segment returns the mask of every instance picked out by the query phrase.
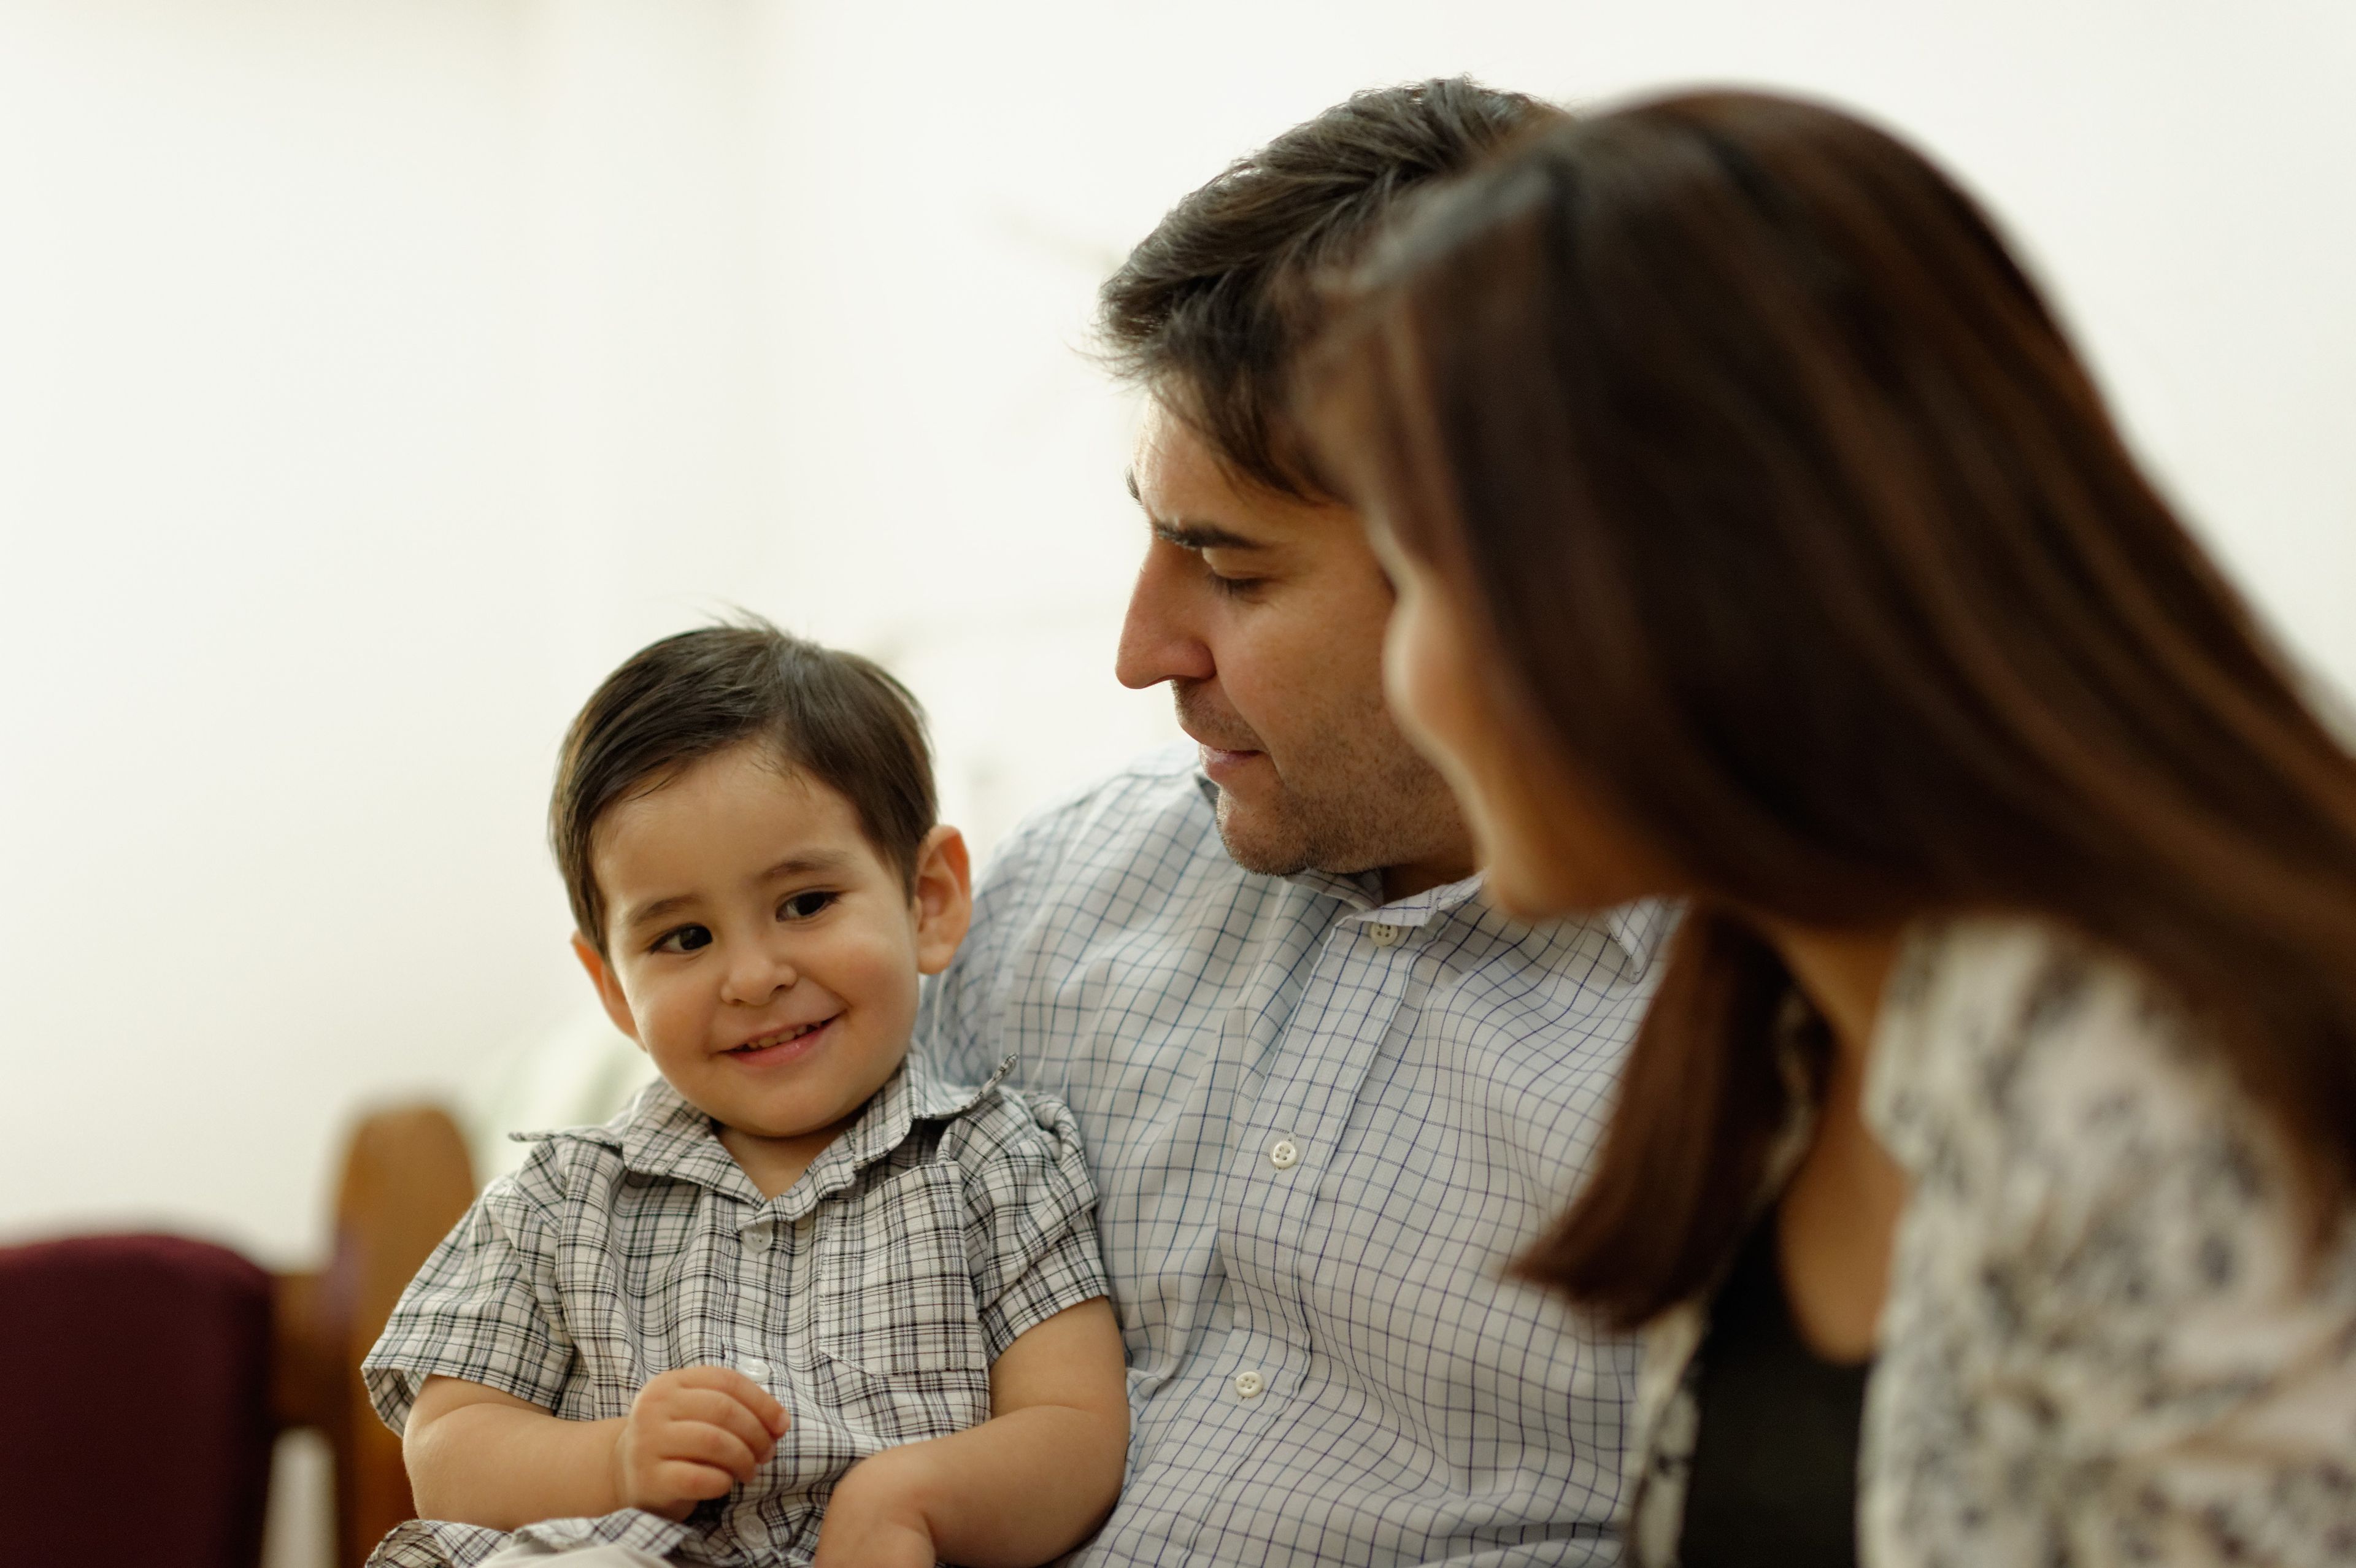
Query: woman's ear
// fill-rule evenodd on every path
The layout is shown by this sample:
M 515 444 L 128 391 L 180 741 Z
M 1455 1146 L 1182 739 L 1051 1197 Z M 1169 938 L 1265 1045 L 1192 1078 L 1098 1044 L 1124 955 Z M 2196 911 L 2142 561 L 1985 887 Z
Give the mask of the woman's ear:
M 573 951 L 590 978 L 608 1018 L 618 1030 L 643 1048 L 632 1013 L 610 963 L 584 937 L 576 933 L 572 938 Z
M 918 853 L 912 899 L 919 973 L 935 976 L 947 968 L 969 928 L 972 910 L 969 850 L 959 830 L 942 825 L 929 832 Z

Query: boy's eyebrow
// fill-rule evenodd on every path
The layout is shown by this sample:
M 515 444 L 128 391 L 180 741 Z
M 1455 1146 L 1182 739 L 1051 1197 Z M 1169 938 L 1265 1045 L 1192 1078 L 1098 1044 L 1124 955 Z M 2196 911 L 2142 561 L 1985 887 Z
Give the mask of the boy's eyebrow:
M 829 849 L 805 851 L 787 857 L 770 867 L 753 880 L 758 884 L 798 876 L 840 871 L 852 865 L 853 857 L 843 851 Z
M 1186 519 L 1166 520 L 1152 517 L 1149 511 L 1148 520 L 1154 538 L 1184 549 L 1261 550 L 1269 548 L 1265 541 L 1250 539 L 1214 523 Z M 1142 510 L 1144 505 L 1132 469 L 1125 475 L 1128 491 Z
M 656 923 L 698 901 L 695 895 L 684 893 L 664 898 L 626 912 L 621 920 L 622 930 L 633 930 Z
M 751 879 L 755 886 L 803 875 L 832 873 L 842 870 L 853 863 L 851 855 L 836 850 L 813 850 L 787 857 Z M 700 901 L 696 893 L 680 893 L 659 899 L 626 912 L 622 921 L 623 929 L 633 930 L 659 921 Z

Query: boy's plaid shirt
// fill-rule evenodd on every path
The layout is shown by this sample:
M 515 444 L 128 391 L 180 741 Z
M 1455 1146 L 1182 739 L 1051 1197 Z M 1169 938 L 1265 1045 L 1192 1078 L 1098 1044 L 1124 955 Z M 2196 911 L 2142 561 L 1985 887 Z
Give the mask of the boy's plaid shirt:
M 1064 1309 L 1108 1294 L 1095 1232 L 1095 1195 L 1070 1113 L 1057 1103 L 1000 1086 L 1007 1063 L 982 1088 L 951 1088 L 911 1061 L 788 1192 L 766 1200 L 721 1145 L 709 1120 L 659 1080 L 610 1125 L 544 1135 L 523 1169 L 492 1183 L 406 1291 L 363 1371 L 375 1408 L 397 1432 L 427 1375 L 464 1378 L 580 1421 L 624 1416 L 643 1383 L 662 1371 L 700 1364 L 730 1364 L 771 1389 L 793 1420 L 756 1479 L 676 1523 L 642 1511 L 544 1522 L 512 1534 L 442 1520 L 400 1526 L 370 1560 L 385 1567 L 475 1563 L 519 1538 L 553 1547 L 620 1542 L 686 1563 L 728 1565 L 808 1561 L 830 1490 L 855 1461 L 894 1444 L 946 1435 L 989 1418 L 989 1365 L 1021 1334 Z

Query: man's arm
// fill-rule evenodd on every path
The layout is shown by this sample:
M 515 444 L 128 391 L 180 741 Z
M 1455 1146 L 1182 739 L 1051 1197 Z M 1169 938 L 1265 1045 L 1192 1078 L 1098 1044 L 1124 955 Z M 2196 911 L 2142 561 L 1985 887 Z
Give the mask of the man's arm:
M 594 1422 L 565 1420 L 515 1396 L 463 1379 L 428 1377 L 403 1427 L 403 1455 L 420 1515 L 506 1530 L 552 1518 L 599 1516 L 629 1506 L 680 1520 L 701 1500 L 720 1496 L 752 1476 L 788 1424 L 782 1405 L 759 1386 L 732 1369 L 703 1365 L 661 1374 L 640 1390 L 628 1416 Z
M 1102 1522 L 1119 1494 L 1126 1459 L 1129 1417 L 1124 1352 L 1111 1303 L 1099 1297 L 1065 1310 L 1019 1336 L 991 1368 L 992 1419 L 959 1434 L 884 1450 L 853 1467 L 836 1488 L 816 1548 L 815 1568 L 928 1568 L 938 1560 L 980 1568 L 1033 1568 L 1076 1547 Z

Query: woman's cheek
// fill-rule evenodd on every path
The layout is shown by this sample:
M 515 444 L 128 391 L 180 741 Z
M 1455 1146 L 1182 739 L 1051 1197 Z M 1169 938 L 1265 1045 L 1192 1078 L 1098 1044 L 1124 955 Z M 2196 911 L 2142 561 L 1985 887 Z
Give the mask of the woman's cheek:
M 1442 651 L 1435 646 L 1427 595 L 1414 591 L 1402 593 L 1387 635 L 1385 653 L 1385 688 L 1396 719 L 1411 741 L 1429 755 L 1452 751 L 1442 712 L 1436 662 Z
M 1467 655 L 1455 624 L 1437 594 L 1421 591 L 1404 602 L 1394 648 L 1392 699 L 1404 729 L 1459 789 L 1485 798 L 1464 803 L 1477 813 L 1483 804 L 1494 809 L 1499 782 L 1493 764 L 1511 749 L 1503 745 L 1479 688 L 1472 679 Z

